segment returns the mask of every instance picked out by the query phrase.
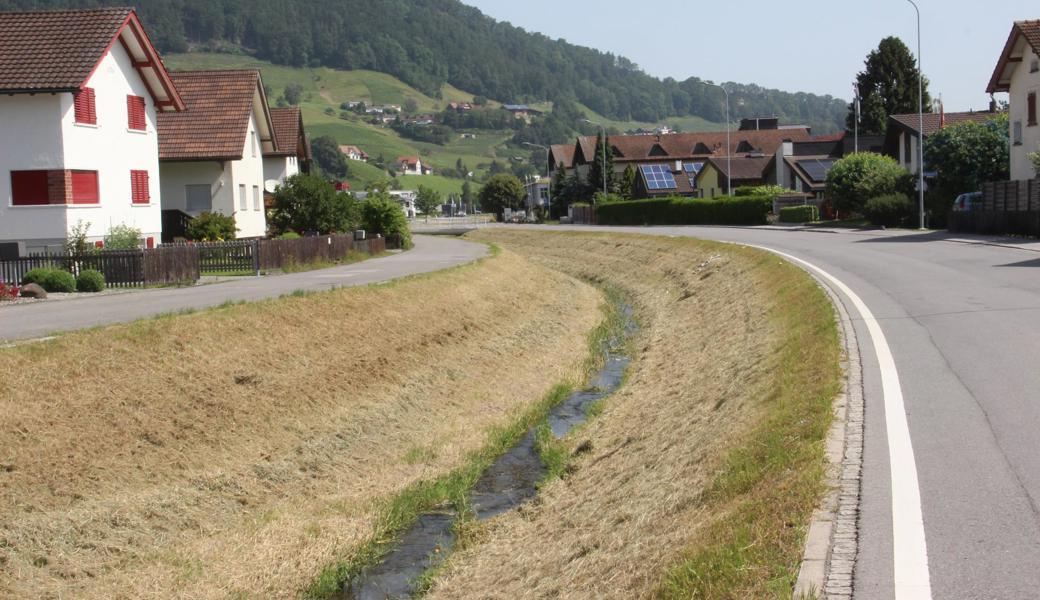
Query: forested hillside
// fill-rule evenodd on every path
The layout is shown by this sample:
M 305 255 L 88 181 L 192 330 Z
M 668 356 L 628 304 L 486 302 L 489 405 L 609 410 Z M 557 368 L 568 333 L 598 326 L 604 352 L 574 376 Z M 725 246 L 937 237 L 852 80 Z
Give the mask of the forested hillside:
M 681 81 L 652 78 L 624 57 L 555 40 L 495 20 L 455 0 L 135 0 L 0 0 L 0 10 L 134 4 L 162 52 L 181 52 L 191 49 L 244 52 L 280 65 L 366 69 L 391 74 L 430 96 L 437 97 L 444 83 L 503 102 L 533 102 L 572 99 L 614 120 L 653 122 L 671 116 L 695 115 L 716 123 L 725 120 L 721 90 L 702 85 L 696 77 Z M 751 84 L 733 84 L 733 117 L 775 115 L 787 122 L 807 123 L 820 133 L 841 128 L 846 110 L 845 102 L 828 96 L 770 90 Z

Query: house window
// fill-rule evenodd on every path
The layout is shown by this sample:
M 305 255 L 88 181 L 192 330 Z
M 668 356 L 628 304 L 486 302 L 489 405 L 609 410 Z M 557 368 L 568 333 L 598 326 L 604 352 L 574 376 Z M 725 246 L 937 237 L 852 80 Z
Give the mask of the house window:
M 75 122 L 80 124 L 97 125 L 95 97 L 95 90 L 92 88 L 84 88 L 73 94 L 74 100 Z
M 247 188 L 245 184 L 239 184 L 239 208 L 242 212 L 248 209 L 247 201 Z
M 49 204 L 48 172 L 44 170 L 36 171 L 11 171 L 12 205 L 18 206 L 45 205 Z
M 98 175 L 97 171 L 71 171 L 71 185 L 72 189 L 71 204 L 98 204 L 100 199 L 99 194 Z
M 252 156 L 255 157 L 257 156 L 257 145 L 256 132 L 251 130 L 251 144 Z
M 252 186 L 253 198 L 253 210 L 257 211 L 261 210 L 260 194 L 260 190 L 259 186 Z
M 1033 126 L 1037 125 L 1037 95 L 1035 91 L 1027 94 L 1027 126 Z
M 131 195 L 133 204 L 150 204 L 149 183 L 149 175 L 147 170 L 131 170 Z
M 212 210 L 212 202 L 211 189 L 209 185 L 185 185 L 186 211 L 190 213 L 198 213 Z
M 1040 60 L 1033 58 L 1030 62 L 1030 73 L 1034 73 L 1040 70 Z
M 1022 145 L 1023 141 L 1023 129 L 1021 121 L 1014 121 L 1013 126 L 1012 141 L 1014 145 Z
M 142 131 L 146 130 L 145 102 L 144 98 L 139 96 L 127 95 L 128 126 L 130 130 Z

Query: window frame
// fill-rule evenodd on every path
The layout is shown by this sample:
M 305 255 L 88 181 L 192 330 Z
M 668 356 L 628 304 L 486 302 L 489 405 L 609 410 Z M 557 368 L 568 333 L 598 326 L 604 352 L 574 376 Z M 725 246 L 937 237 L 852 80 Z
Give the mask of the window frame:
M 10 171 L 11 201 L 10 206 L 17 207 L 50 205 L 49 171 L 45 169 L 26 169 L 24 170 L 14 170 Z M 42 196 L 34 197 L 29 201 L 19 201 L 19 191 L 24 195 L 27 186 L 39 186 L 42 180 Z M 33 194 L 40 194 L 40 189 L 32 189 Z M 30 181 L 29 178 L 41 178 L 41 181 Z
M 1032 90 L 1027 93 L 1026 100 L 1026 107 L 1027 111 L 1026 120 L 1026 126 L 1032 127 L 1037 125 L 1037 94 L 1036 90 Z
M 138 206 L 145 206 L 151 204 L 150 189 L 150 176 L 148 170 L 130 170 L 131 184 L 131 205 Z
M 78 206 L 95 206 L 100 205 L 100 180 L 98 171 L 94 170 L 70 170 L 70 191 L 68 204 Z M 90 187 L 82 187 L 88 185 Z
M 246 184 L 239 184 L 239 211 L 248 211 L 248 207 L 247 188 Z
M 144 97 L 131 94 L 127 94 L 127 127 L 129 131 L 140 132 L 147 132 L 147 114 L 146 101 Z
M 84 87 L 73 93 L 74 123 L 78 125 L 92 126 L 96 127 L 98 124 L 96 106 L 96 93 L 94 87 Z
M 262 210 L 262 204 L 261 200 L 260 187 L 256 185 L 252 185 L 253 199 L 253 210 L 258 212 Z

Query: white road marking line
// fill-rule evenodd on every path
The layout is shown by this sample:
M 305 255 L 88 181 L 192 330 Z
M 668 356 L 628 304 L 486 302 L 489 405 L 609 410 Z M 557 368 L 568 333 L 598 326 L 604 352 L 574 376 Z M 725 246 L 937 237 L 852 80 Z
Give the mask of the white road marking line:
M 849 298 L 867 326 L 879 364 L 883 390 L 890 463 L 892 495 L 894 577 L 895 600 L 928 600 L 932 598 L 926 545 L 917 472 L 897 367 L 880 324 L 860 297 L 841 281 L 822 269 L 800 258 L 764 246 L 750 245 L 771 252 L 803 266 L 825 279 Z

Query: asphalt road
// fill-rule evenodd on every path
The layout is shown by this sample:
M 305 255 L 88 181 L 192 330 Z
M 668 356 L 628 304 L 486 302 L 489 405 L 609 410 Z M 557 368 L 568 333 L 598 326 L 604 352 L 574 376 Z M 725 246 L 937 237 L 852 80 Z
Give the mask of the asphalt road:
M 127 322 L 171 312 L 212 307 L 231 301 L 253 301 L 273 298 L 299 290 L 321 291 L 344 286 L 355 286 L 381 282 L 416 274 L 430 272 L 470 262 L 486 255 L 488 251 L 486 246 L 449 237 L 415 236 L 415 247 L 410 251 L 343 266 L 301 273 L 262 277 L 247 277 L 232 281 L 184 288 L 151 289 L 128 293 L 24 304 L 0 307 L 0 341 L 5 342 L 43 337 L 62 332 L 108 324 Z
M 1040 255 L 1040 243 L 1021 243 L 1018 248 L 988 245 L 983 237 L 953 241 L 945 234 L 884 231 L 819 232 L 750 228 L 673 227 L 609 228 L 613 230 L 696 237 L 764 246 L 793 255 L 827 271 L 850 287 L 875 315 L 888 342 L 898 370 L 919 484 L 932 597 L 936 600 L 1040 599 Z M 894 599 L 892 483 L 881 376 L 867 327 L 847 300 L 857 330 L 863 359 L 866 412 L 859 555 L 854 580 L 856 599 Z

